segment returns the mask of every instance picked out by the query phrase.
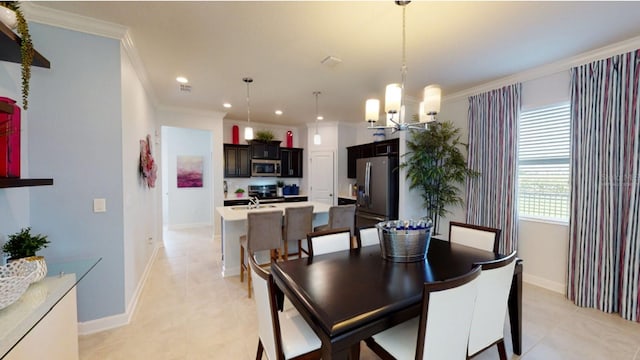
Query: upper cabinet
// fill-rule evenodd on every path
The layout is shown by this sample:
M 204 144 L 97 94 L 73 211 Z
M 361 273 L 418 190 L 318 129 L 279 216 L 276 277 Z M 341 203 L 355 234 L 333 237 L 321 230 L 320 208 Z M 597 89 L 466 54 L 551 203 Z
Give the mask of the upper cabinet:
M 248 145 L 224 144 L 223 148 L 224 158 L 224 177 L 228 178 L 233 177 L 251 177 L 250 158 L 249 154 L 250 150 Z
M 21 53 L 20 49 L 21 43 L 21 39 L 10 29 L 4 24 L 0 22 L 0 60 L 12 62 L 20 64 L 21 62 Z M 38 52 L 34 50 L 34 57 L 32 65 L 45 68 L 50 68 L 50 62 L 42 55 Z
M 265 141 L 253 140 L 250 141 L 251 153 L 251 158 L 256 159 L 280 159 L 280 141 Z
M 303 177 L 303 149 L 299 148 L 280 148 L 281 172 L 280 178 L 281 177 L 299 178 Z
M 347 147 L 347 164 L 348 168 L 347 175 L 348 178 L 356 178 L 356 163 L 357 159 L 379 156 L 398 156 L 399 152 L 399 138 L 395 138 L 382 141 Z

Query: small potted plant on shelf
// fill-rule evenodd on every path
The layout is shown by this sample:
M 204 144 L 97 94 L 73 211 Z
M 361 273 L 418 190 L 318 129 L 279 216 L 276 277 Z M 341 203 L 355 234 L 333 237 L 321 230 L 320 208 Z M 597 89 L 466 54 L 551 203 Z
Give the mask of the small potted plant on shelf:
M 241 188 L 239 188 L 235 190 L 235 192 L 236 196 L 240 198 L 241 197 L 243 197 L 245 190 Z
M 31 282 L 39 281 L 47 275 L 47 269 L 45 260 L 43 256 L 37 256 L 36 252 L 46 247 L 51 242 L 47 240 L 47 236 L 39 234 L 35 235 L 31 234 L 31 228 L 27 227 L 16 233 L 8 236 L 9 240 L 3 245 L 2 250 L 5 253 L 9 255 L 9 260 L 15 260 L 23 258 L 28 261 L 35 262 L 36 266 L 35 267 L 37 274 Z
M 15 12 L 17 23 L 17 32 L 21 39 L 20 45 L 21 59 L 22 94 L 23 100 L 23 107 L 26 111 L 28 107 L 28 102 L 29 86 L 31 74 L 31 67 L 33 62 L 34 50 L 27 22 L 20 8 L 20 3 L 17 1 L 0 1 L 0 6 Z

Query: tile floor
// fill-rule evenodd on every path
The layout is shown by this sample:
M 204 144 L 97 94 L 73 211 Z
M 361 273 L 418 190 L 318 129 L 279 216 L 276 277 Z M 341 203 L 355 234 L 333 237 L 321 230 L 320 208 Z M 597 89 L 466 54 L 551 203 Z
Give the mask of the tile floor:
M 254 359 L 257 343 L 256 317 L 254 302 L 246 297 L 246 283 L 240 283 L 239 277 L 221 278 L 220 243 L 212 240 L 209 227 L 176 231 L 166 231 L 164 235 L 164 247 L 160 249 L 130 325 L 115 329 L 80 337 L 80 359 L 150 359 L 159 360 L 182 359 Z M 625 321 L 616 315 L 606 314 L 596 310 L 576 307 L 559 294 L 525 284 L 523 307 L 523 355 L 519 357 L 511 353 L 510 335 L 506 337 L 509 358 L 529 360 L 606 359 L 640 360 L 640 324 Z M 479 355 L 475 359 L 499 359 L 494 347 Z M 360 359 L 378 359 L 364 345 Z

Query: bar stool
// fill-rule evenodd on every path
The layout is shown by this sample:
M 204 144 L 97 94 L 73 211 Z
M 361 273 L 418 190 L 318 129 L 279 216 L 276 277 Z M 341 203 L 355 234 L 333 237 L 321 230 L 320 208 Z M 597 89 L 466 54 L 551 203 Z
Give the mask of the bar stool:
M 302 255 L 301 246 L 302 239 L 306 239 L 308 233 L 312 232 L 313 205 L 308 206 L 285 208 L 284 223 L 282 228 L 283 248 L 284 248 L 283 255 L 284 259 L 287 260 L 289 255 L 297 255 L 299 259 Z M 297 252 L 289 253 L 288 246 L 290 241 L 297 241 Z
M 328 224 L 317 226 L 313 228 L 313 232 L 346 227 L 350 228 L 350 233 L 352 240 L 355 235 L 355 216 L 356 204 L 345 205 L 331 206 L 329 210 L 329 215 Z M 302 251 L 306 252 L 305 250 Z
M 249 212 L 247 215 L 247 234 L 240 236 L 240 278 L 242 283 L 244 279 L 244 272 L 247 271 L 248 289 L 248 297 L 251 298 L 251 276 L 248 263 L 245 263 L 245 251 L 247 257 L 254 256 L 255 252 L 269 250 L 271 262 L 278 260 L 280 247 L 282 236 L 281 230 L 282 218 L 282 213 L 279 209 L 274 211 L 256 212 Z M 268 265 L 271 263 L 265 263 L 260 266 Z

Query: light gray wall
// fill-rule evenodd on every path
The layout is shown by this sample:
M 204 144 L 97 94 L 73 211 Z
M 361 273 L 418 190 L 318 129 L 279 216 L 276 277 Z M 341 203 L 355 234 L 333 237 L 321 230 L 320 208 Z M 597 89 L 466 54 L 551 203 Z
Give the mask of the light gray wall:
M 122 143 L 123 153 L 122 162 L 123 174 L 124 206 L 123 217 L 124 221 L 125 287 L 125 301 L 128 315 L 132 312 L 137 296 L 140 292 L 145 271 L 150 264 L 154 250 L 161 243 L 160 190 L 160 154 L 159 131 L 155 123 L 155 109 L 136 73 L 126 52 L 122 48 L 121 53 L 122 110 Z M 140 151 L 140 140 L 145 139 L 147 135 L 151 135 L 151 147 L 152 155 L 158 167 L 156 187 L 151 189 L 143 182 L 138 170 Z
M 166 135 L 164 145 L 168 151 L 165 165 L 167 169 L 166 190 L 168 194 L 168 219 L 165 219 L 165 223 L 169 228 L 202 225 L 210 225 L 212 221 L 211 208 L 212 202 L 211 183 L 211 157 L 212 151 L 210 131 L 193 129 L 170 127 L 165 127 Z M 177 156 L 201 156 L 203 160 L 203 188 L 177 188 Z
M 33 23 L 30 28 L 35 47 L 51 61 L 51 70 L 35 69 L 31 87 L 28 133 L 29 141 L 28 151 L 31 176 L 55 178 L 53 187 L 32 188 L 30 196 L 30 222 L 34 228 L 49 236 L 52 245 L 43 253 L 50 262 L 66 259 L 101 257 L 103 261 L 78 285 L 78 321 L 86 321 L 125 312 L 124 269 L 123 186 L 123 165 L 121 77 L 120 41 Z M 107 211 L 103 213 L 92 213 L 93 198 L 105 198 Z

